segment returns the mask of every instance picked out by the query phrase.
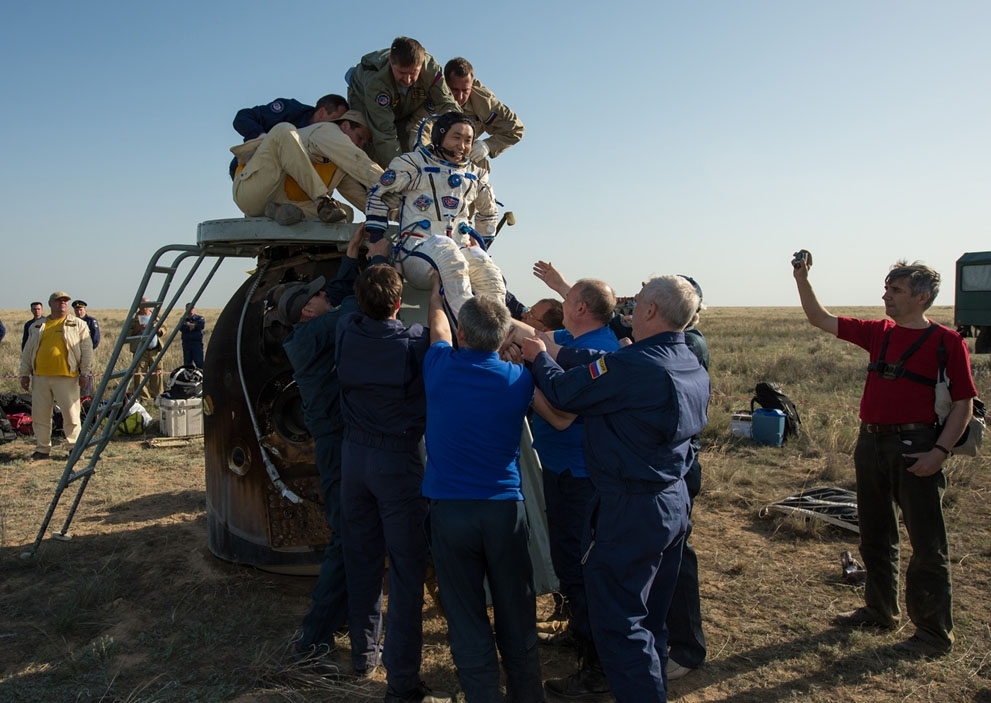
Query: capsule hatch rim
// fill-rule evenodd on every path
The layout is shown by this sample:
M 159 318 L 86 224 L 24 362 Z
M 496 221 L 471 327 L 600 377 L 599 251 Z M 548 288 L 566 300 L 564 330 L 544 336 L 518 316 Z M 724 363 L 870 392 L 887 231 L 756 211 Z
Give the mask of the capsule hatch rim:
M 362 223 L 324 223 L 317 220 L 304 220 L 296 225 L 282 226 L 267 217 L 207 220 L 197 225 L 197 244 L 206 251 L 246 257 L 255 256 L 265 248 L 284 245 L 337 245 L 339 250 L 344 251 L 356 227 Z M 391 227 L 386 236 L 393 236 L 395 227 Z

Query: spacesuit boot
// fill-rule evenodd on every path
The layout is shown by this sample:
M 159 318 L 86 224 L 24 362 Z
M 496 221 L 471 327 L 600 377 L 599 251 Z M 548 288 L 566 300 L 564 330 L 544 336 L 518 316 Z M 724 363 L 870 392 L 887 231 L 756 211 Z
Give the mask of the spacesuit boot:
M 563 678 L 545 680 L 545 688 L 559 698 L 580 701 L 606 701 L 611 700 L 610 688 L 601 666 L 593 642 L 579 637 L 579 671 Z

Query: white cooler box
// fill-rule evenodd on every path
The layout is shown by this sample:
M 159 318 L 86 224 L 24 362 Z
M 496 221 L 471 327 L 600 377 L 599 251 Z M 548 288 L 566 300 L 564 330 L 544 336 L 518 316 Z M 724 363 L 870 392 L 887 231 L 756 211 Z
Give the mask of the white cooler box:
M 160 429 L 165 436 L 178 437 L 203 434 L 203 425 L 202 398 L 174 399 L 159 397 L 157 401 L 160 411 Z

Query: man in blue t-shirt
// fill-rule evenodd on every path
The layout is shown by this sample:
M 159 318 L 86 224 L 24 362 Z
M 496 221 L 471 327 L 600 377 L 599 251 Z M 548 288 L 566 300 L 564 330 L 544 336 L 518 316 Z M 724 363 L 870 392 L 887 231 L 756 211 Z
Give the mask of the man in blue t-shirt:
M 500 678 L 496 644 L 506 673 L 507 699 L 520 703 L 538 703 L 544 700 L 536 641 L 536 609 L 532 567 L 527 546 L 528 524 L 524 507 L 519 462 L 519 441 L 525 415 L 533 396 L 533 379 L 524 366 L 499 360 L 498 351 L 510 327 L 510 314 L 503 301 L 484 296 L 467 299 L 459 311 L 456 350 L 436 280 L 428 312 L 431 345 L 422 364 L 427 401 L 426 441 L 428 457 L 422 492 L 430 501 L 432 551 L 444 608 L 447 616 L 452 654 L 467 701 L 498 699 Z M 494 637 L 487 616 L 484 582 L 488 580 L 498 637 Z M 484 409 L 481 423 L 473 408 Z

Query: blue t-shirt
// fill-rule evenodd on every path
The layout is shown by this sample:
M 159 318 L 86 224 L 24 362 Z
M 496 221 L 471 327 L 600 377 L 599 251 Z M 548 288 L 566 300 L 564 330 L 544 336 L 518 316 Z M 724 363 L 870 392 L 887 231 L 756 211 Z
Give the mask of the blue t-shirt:
M 531 374 L 525 367 L 500 360 L 496 353 L 467 349 L 455 350 L 444 341 L 430 346 L 423 363 L 423 376 L 427 399 L 427 421 L 426 434 L 427 462 L 422 488 L 423 496 L 436 499 L 475 500 L 522 500 L 519 449 L 520 436 L 525 415 L 533 397 L 534 386 Z
M 534 448 L 538 453 L 543 468 L 559 475 L 568 469 L 573 477 L 588 477 L 583 447 L 583 420 L 579 415 L 568 428 L 559 431 L 535 413 L 532 419 L 532 427 L 534 439 Z M 619 344 L 613 331 L 607 326 L 582 334 L 577 339 L 565 330 L 559 330 L 554 333 L 554 341 L 564 347 L 596 350 L 610 352 L 619 349 Z

